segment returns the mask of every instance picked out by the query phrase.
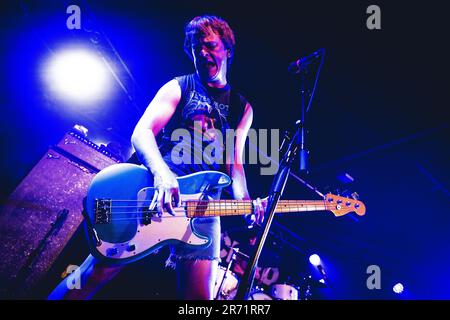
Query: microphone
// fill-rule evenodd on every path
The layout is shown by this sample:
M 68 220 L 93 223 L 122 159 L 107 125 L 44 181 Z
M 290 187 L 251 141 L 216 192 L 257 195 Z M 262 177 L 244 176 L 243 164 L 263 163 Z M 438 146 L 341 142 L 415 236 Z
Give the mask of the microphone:
M 295 74 L 297 74 L 304 70 L 313 62 L 317 59 L 321 57 L 325 51 L 325 49 L 320 49 L 316 51 L 305 57 L 299 59 L 291 63 L 288 68 L 288 72 Z
M 324 269 L 322 265 L 320 263 L 318 266 L 317 264 L 317 269 L 318 269 L 322 276 L 325 281 L 327 280 L 327 274 L 326 274 Z

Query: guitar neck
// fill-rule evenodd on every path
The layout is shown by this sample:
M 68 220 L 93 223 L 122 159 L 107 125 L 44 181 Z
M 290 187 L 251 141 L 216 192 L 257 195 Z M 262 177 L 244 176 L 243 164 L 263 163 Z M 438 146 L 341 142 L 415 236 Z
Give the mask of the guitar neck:
M 186 202 L 187 214 L 188 217 L 203 217 L 226 216 L 246 215 L 253 213 L 253 205 L 251 200 L 211 200 L 209 201 L 190 201 Z M 277 213 L 303 212 L 308 211 L 322 211 L 331 209 L 331 205 L 324 200 L 280 200 L 277 205 L 275 212 Z

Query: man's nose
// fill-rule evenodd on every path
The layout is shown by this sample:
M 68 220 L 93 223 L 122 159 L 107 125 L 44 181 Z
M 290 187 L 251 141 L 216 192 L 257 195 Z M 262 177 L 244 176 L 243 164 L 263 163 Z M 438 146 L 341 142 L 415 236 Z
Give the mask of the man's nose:
M 207 57 L 209 55 L 209 51 L 207 50 L 206 46 L 202 46 L 200 50 L 200 55 L 203 57 Z

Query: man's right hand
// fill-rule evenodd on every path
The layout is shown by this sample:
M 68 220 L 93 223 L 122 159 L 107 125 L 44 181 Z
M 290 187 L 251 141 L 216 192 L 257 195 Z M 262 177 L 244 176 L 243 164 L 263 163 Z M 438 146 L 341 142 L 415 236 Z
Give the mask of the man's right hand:
M 163 215 L 163 210 L 166 209 L 170 214 L 175 215 L 174 209 L 172 205 L 172 200 L 176 207 L 181 207 L 181 202 L 179 189 L 179 185 L 175 175 L 169 170 L 168 171 L 156 172 L 154 176 L 154 186 L 157 190 L 158 193 L 156 201 L 156 206 L 159 216 Z

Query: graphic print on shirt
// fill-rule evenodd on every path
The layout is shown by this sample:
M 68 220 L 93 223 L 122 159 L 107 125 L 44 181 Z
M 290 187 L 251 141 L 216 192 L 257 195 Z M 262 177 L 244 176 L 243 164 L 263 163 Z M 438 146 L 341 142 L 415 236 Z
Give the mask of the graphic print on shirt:
M 209 97 L 205 96 L 194 90 L 189 92 L 189 98 L 183 110 L 183 117 L 185 120 L 190 119 L 195 115 L 199 114 L 203 114 L 208 116 L 212 118 L 217 118 L 214 114 L 218 114 L 221 119 L 216 120 L 222 121 L 227 119 L 229 111 L 229 106 L 212 100 Z

